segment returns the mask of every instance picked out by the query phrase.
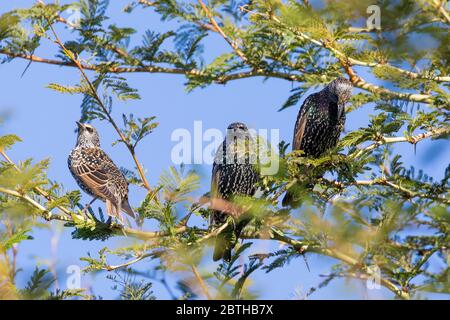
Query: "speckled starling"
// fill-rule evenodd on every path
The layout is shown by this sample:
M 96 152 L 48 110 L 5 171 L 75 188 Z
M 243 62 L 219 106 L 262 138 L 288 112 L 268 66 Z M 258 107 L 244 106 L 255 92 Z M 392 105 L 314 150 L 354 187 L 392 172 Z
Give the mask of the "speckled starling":
M 123 211 L 135 219 L 135 215 L 128 201 L 128 184 L 126 179 L 123 174 L 104 151 L 100 147 L 99 135 L 94 127 L 90 125 L 77 122 L 78 128 L 78 136 L 76 145 L 70 154 L 68 160 L 68 166 L 73 176 L 82 190 L 96 199 L 100 199 L 106 202 L 106 210 L 109 216 L 118 218 L 123 223 L 124 221 L 120 211 Z
M 293 150 L 303 150 L 303 156 L 316 158 L 321 156 L 327 151 L 337 145 L 340 135 L 343 130 L 346 118 L 345 113 L 345 105 L 351 97 L 352 93 L 352 85 L 350 81 L 344 78 L 339 77 L 331 82 L 322 90 L 307 97 L 300 109 L 295 126 L 293 140 Z M 283 201 L 283 205 L 291 204 L 292 200 L 292 195 L 287 193 Z
M 254 166 L 254 149 L 253 140 L 245 124 L 241 123 L 233 123 L 228 126 L 226 137 L 216 153 L 212 171 L 211 197 L 232 201 L 235 196 L 253 196 L 256 190 L 256 186 L 259 176 L 257 171 Z M 243 213 L 239 218 L 233 219 L 232 223 L 217 236 L 214 250 L 213 259 L 215 261 L 223 259 L 228 262 L 231 258 L 231 252 L 237 242 L 242 229 L 250 222 L 251 218 L 248 214 Z M 213 211 L 211 215 L 211 224 L 217 227 L 225 223 L 227 220 L 228 215 L 222 211 Z

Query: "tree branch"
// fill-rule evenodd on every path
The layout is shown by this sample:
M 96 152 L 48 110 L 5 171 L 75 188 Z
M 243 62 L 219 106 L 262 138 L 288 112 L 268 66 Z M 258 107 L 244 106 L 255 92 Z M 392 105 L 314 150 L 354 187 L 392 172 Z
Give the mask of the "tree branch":
M 329 256 L 340 260 L 351 266 L 355 267 L 359 270 L 363 271 L 369 278 L 373 275 L 367 272 L 369 270 L 366 266 L 356 259 L 340 252 L 335 249 L 329 248 L 321 249 L 319 250 Z M 380 274 L 380 281 L 382 285 L 388 289 L 401 298 L 407 300 L 411 299 L 409 293 L 401 288 L 399 288 L 394 284 L 390 281 L 384 278 L 383 279 Z
M 66 214 L 65 216 L 53 214 L 46 208 L 39 203 L 28 196 L 20 193 L 17 191 L 4 188 L 0 188 L 0 193 L 8 194 L 8 195 L 16 197 L 25 201 L 41 211 L 41 215 L 46 221 L 56 220 L 66 222 L 73 222 L 72 216 L 77 215 L 80 220 L 81 219 L 87 220 L 86 218 L 78 215 L 74 212 L 62 206 L 55 206 L 60 210 Z M 184 233 L 192 228 L 185 226 L 181 226 L 173 230 L 172 233 L 159 231 L 143 231 L 125 227 L 120 227 L 113 225 L 110 230 L 116 235 L 123 236 L 124 234 L 142 240 L 147 240 L 169 236 Z M 39 195 L 51 202 L 55 200 L 50 195 L 39 187 L 35 187 L 33 190 Z M 16 164 L 11 160 L 4 150 L 0 150 L 0 154 L 4 157 L 7 162 L 12 165 L 16 170 L 20 172 L 20 170 Z M 196 230 L 200 233 L 204 233 L 207 231 L 194 228 Z
M 6 153 L 4 150 L 0 150 L 0 153 L 6 161 L 10 164 L 19 172 L 21 172 L 21 170 L 19 168 L 11 159 Z M 52 199 L 49 194 L 40 188 L 38 187 L 34 187 L 34 190 L 40 195 L 47 199 L 48 201 L 52 201 Z M 65 208 L 61 206 L 57 206 L 57 208 L 61 210 L 63 212 L 68 215 L 70 215 L 70 211 Z
M 212 296 L 211 296 L 207 287 L 197 269 L 195 265 L 191 265 L 191 269 L 201 288 L 204 294 L 207 298 L 208 300 L 212 300 Z
M 350 60 L 346 61 L 344 57 L 338 57 L 339 60 L 342 66 L 348 75 L 353 85 L 361 89 L 374 93 L 383 95 L 387 95 L 398 99 L 418 102 L 430 104 L 433 103 L 433 97 L 429 95 L 421 94 L 414 94 L 397 92 L 372 84 L 367 82 L 356 74 L 356 73 L 351 66 Z
M 149 7 L 153 6 L 158 3 L 157 1 L 151 2 L 152 1 L 143 0 L 139 0 L 138 3 L 143 5 Z
M 316 245 L 296 240 L 287 236 L 282 232 L 275 228 L 271 228 L 269 234 L 254 233 L 250 235 L 243 233 L 241 238 L 248 239 L 252 238 L 257 239 L 270 239 L 280 241 L 290 245 L 302 252 L 308 251 L 326 255 L 335 258 L 353 266 L 357 267 L 362 270 L 368 269 L 359 262 L 359 261 L 333 248 L 321 248 Z M 26 195 L 23 195 L 16 191 L 0 188 L 0 192 L 22 199 L 42 211 L 43 215 L 47 220 L 59 219 L 61 218 L 50 214 L 47 209 Z M 144 232 L 127 228 L 122 229 L 127 235 L 131 235 L 144 240 L 169 235 L 162 232 Z M 409 299 L 409 294 L 399 289 L 389 281 L 385 279 L 381 280 L 382 285 L 386 287 L 402 298 Z M 150 255 L 151 254 L 146 254 L 123 264 L 115 266 L 110 266 L 104 269 L 109 271 L 124 267 L 136 263 Z M 206 287 L 201 278 L 196 270 L 195 266 L 192 266 L 194 272 L 208 299 L 211 299 L 208 290 L 204 291 Z M 175 233 L 183 233 L 189 229 L 186 227 L 181 227 Z M 70 221 L 65 216 L 64 221 Z
M 103 111 L 106 115 L 109 121 L 116 131 L 122 141 L 127 147 L 134 161 L 144 186 L 149 193 L 153 191 L 149 184 L 142 167 L 139 161 L 136 156 L 134 148 L 130 145 L 110 114 L 98 94 L 96 89 L 86 74 L 81 63 L 75 57 L 73 53 L 65 47 L 63 43 L 61 42 L 52 25 L 51 25 L 49 21 L 49 27 L 55 37 L 55 41 L 78 68 L 89 87 L 93 96 Z
M 420 198 L 429 199 L 434 201 L 438 201 L 445 204 L 450 205 L 450 199 L 443 198 L 430 195 L 426 193 L 417 192 L 406 188 L 384 178 L 377 178 L 379 179 L 367 180 L 357 180 L 351 183 L 347 184 L 341 183 L 341 182 L 325 180 L 329 183 L 341 189 L 343 189 L 349 186 L 372 186 L 376 185 L 381 186 L 387 186 L 391 188 L 401 192 L 406 195 L 409 199 L 416 198 Z
M 127 267 L 136 263 L 146 258 L 150 257 L 154 255 L 153 253 L 150 253 L 146 254 L 142 254 L 140 255 L 136 258 L 125 263 L 117 265 L 106 265 L 104 268 L 104 270 L 108 271 L 112 271 L 126 267 Z
M 307 40 L 318 46 L 324 47 L 332 52 L 336 57 L 340 58 L 344 58 L 352 65 L 357 65 L 365 67 L 372 67 L 385 66 L 394 69 L 399 72 L 407 76 L 412 79 L 422 79 L 433 80 L 439 82 L 450 82 L 450 76 L 431 76 L 427 77 L 420 74 L 397 67 L 387 63 L 371 62 L 367 62 L 356 59 L 349 57 L 345 54 L 339 50 L 333 47 L 326 42 L 321 41 L 314 39 L 306 34 L 297 30 L 284 26 L 280 20 L 276 16 L 272 15 L 272 16 L 265 14 L 249 10 L 244 7 L 241 7 L 241 10 L 248 12 L 248 13 L 261 16 L 271 20 L 287 28 L 299 36 L 302 40 Z M 360 31 L 365 30 L 356 28 L 356 30 L 351 31 Z
M 354 154 L 349 156 L 353 158 L 357 158 L 363 154 L 371 151 L 377 148 L 382 145 L 387 144 L 403 142 L 407 142 L 412 144 L 416 144 L 420 141 L 425 139 L 434 137 L 435 138 L 446 134 L 450 134 L 450 127 L 439 127 L 420 134 L 414 135 L 410 137 L 385 137 L 383 136 L 377 141 L 364 148 L 361 149 Z
M 54 218 L 53 217 L 50 211 L 40 204 L 31 198 L 14 190 L 7 189 L 2 187 L 0 187 L 0 193 L 3 193 L 23 200 L 31 205 L 41 211 L 40 215 L 46 220 L 50 220 Z
M 211 12 L 203 2 L 202 0 L 198 0 L 198 1 L 206 15 L 209 19 L 216 32 L 219 33 L 232 48 L 235 52 L 245 63 L 250 63 L 245 55 L 236 44 L 233 40 L 228 37 L 220 27 L 214 18 L 212 13 Z
M 435 9 L 437 9 L 440 14 L 444 17 L 447 24 L 450 24 L 450 13 L 446 10 L 445 6 L 447 2 L 446 0 L 442 1 L 436 0 L 431 0 L 433 5 Z
M 270 239 L 282 242 L 292 246 L 301 253 L 312 252 L 328 256 L 336 259 L 356 268 L 368 277 L 372 276 L 366 272 L 370 269 L 355 258 L 341 252 L 334 248 L 322 248 L 314 244 L 309 243 L 296 240 L 286 235 L 281 231 L 272 227 L 270 232 L 262 237 L 254 234 L 253 235 L 243 234 L 242 237 L 261 239 Z M 399 288 L 387 279 L 381 279 L 381 284 L 388 289 L 403 299 L 409 299 L 410 297 L 407 292 Z

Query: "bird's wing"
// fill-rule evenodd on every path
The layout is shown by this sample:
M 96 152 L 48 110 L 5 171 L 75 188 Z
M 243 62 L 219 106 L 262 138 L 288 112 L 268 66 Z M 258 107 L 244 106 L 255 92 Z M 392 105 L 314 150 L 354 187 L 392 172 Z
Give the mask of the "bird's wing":
M 294 131 L 293 143 L 292 148 L 293 146 L 293 150 L 298 150 L 300 149 L 305 130 L 308 117 L 308 112 L 310 108 L 313 103 L 314 97 L 313 99 L 314 95 L 315 94 L 308 96 L 303 103 L 300 109 L 296 123 Z
M 219 198 L 222 196 L 219 189 L 219 183 L 220 179 L 221 169 L 226 153 L 224 149 L 226 145 L 226 138 L 220 145 L 216 152 L 214 159 L 212 171 L 211 184 L 211 197 Z
M 126 181 L 123 175 L 113 162 L 104 151 L 98 148 L 88 148 L 81 151 L 83 152 L 82 156 L 84 161 L 74 168 L 79 178 L 87 186 L 97 195 L 102 198 L 111 200 L 115 202 L 119 201 L 118 196 L 122 197 L 124 187 L 127 188 Z
M 219 189 L 218 183 L 220 178 L 220 165 L 219 165 L 215 163 L 213 165 L 211 183 L 211 197 L 213 197 L 220 198 L 221 196 Z

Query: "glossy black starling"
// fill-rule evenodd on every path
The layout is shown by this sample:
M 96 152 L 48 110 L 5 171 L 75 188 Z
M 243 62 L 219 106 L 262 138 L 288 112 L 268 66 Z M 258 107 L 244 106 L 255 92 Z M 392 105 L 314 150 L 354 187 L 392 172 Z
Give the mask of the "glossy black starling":
M 109 157 L 100 147 L 99 135 L 94 127 L 90 125 L 77 122 L 78 128 L 78 136 L 76 145 L 70 154 L 68 160 L 68 165 L 71 172 L 81 189 L 96 199 L 100 199 L 106 202 L 106 210 L 109 216 L 118 218 L 123 223 L 124 221 L 120 211 L 123 211 L 135 219 L 135 215 L 128 201 L 128 184 L 126 178 Z
M 349 80 L 340 77 L 332 81 L 322 90 L 307 97 L 300 109 L 295 126 L 293 140 L 293 150 L 303 150 L 303 156 L 316 158 L 321 156 L 327 151 L 337 145 L 340 135 L 344 128 L 345 120 L 345 105 L 351 97 L 352 93 L 352 85 Z M 292 196 L 288 192 L 283 200 L 283 205 L 291 204 Z
M 259 176 L 254 166 L 254 149 L 253 140 L 245 124 L 241 123 L 233 123 L 228 126 L 226 137 L 216 153 L 212 171 L 211 197 L 231 201 L 236 196 L 253 196 L 256 190 L 256 186 Z M 252 219 L 244 213 L 239 218 L 235 220 L 217 236 L 213 257 L 214 262 L 221 259 L 228 261 L 231 259 L 231 252 L 238 240 L 240 233 L 245 226 Z M 228 215 L 222 211 L 213 211 L 211 215 L 211 224 L 218 227 L 226 222 Z

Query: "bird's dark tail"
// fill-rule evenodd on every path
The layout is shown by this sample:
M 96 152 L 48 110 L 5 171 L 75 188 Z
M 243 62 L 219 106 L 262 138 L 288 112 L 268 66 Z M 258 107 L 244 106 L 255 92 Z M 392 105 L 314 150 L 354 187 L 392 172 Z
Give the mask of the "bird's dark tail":
M 285 195 L 283 199 L 282 200 L 282 206 L 284 207 L 289 206 L 291 205 L 293 201 L 293 197 L 291 193 L 288 190 Z
M 297 208 L 301 206 L 303 201 L 302 200 L 305 196 L 313 190 L 314 186 L 314 184 L 308 184 L 302 188 L 300 187 L 295 186 L 291 191 L 288 190 L 282 200 L 282 206 L 285 207 L 289 206 L 293 208 Z
M 282 205 L 283 207 L 287 207 L 289 206 L 293 208 L 297 208 L 301 206 L 302 202 L 302 200 L 297 198 L 295 194 L 291 192 L 287 191 L 283 199 L 282 200 Z
M 123 225 L 130 226 L 130 224 L 128 220 L 124 218 L 120 211 L 122 211 L 126 213 L 135 219 L 135 215 L 128 202 L 128 200 L 123 200 L 121 205 L 120 206 L 116 204 L 109 200 L 106 200 L 106 207 L 108 215 L 112 217 L 117 218 Z
M 251 215 L 247 213 L 242 215 L 237 223 L 227 226 L 222 232 L 217 235 L 213 255 L 213 260 L 216 261 L 222 259 L 227 262 L 230 262 L 232 257 L 232 251 L 236 245 L 242 232 L 245 227 L 251 220 Z
M 122 211 L 129 215 L 130 216 L 134 219 L 136 219 L 136 215 L 132 209 L 127 198 L 125 198 L 122 202 L 121 207 Z
M 115 204 L 111 201 L 108 199 L 106 199 L 106 210 L 108 215 L 112 217 L 120 218 L 120 213 L 116 204 Z
M 228 262 L 231 260 L 231 256 L 232 248 L 234 247 L 232 238 L 233 236 L 233 231 L 231 230 L 225 230 L 229 228 L 227 228 L 219 234 L 216 238 L 213 256 L 213 260 L 216 261 L 223 259 L 224 261 Z

